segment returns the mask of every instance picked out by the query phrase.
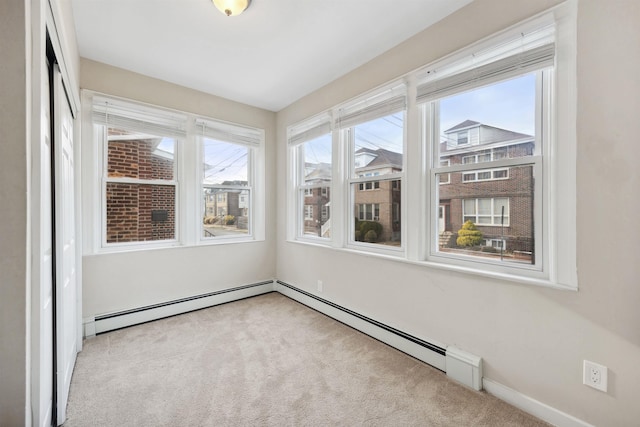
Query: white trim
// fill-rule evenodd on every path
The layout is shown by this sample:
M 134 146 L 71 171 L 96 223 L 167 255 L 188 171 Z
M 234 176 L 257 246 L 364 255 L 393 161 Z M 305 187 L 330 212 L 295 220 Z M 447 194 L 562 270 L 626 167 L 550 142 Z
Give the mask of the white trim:
M 469 387 L 478 391 L 482 389 L 482 358 L 463 351 L 450 345 L 446 350 L 446 372 L 447 376 Z
M 95 317 L 91 316 L 93 317 L 84 318 L 82 319 L 82 323 L 83 337 L 86 338 L 90 338 L 95 336 L 96 332 Z
M 221 304 L 267 293 L 274 290 L 273 284 L 270 280 L 253 285 L 242 286 L 228 291 L 215 292 L 208 296 L 196 297 L 192 299 L 180 300 L 146 308 L 140 310 L 109 313 L 96 316 L 92 327 L 90 319 L 86 324 L 85 331 L 91 332 L 93 326 L 93 333 L 97 334 L 155 320 Z
M 83 229 L 90 232 L 84 233 L 83 246 L 85 255 L 182 246 L 195 246 L 257 241 L 265 241 L 266 210 L 265 177 L 266 162 L 265 133 L 264 129 L 208 118 L 198 115 L 88 90 L 82 90 L 83 121 L 82 132 L 83 140 L 94 142 L 83 145 L 83 181 L 86 185 L 84 202 Z M 134 118 L 153 120 L 155 113 L 161 125 L 178 121 L 183 124 L 185 136 L 176 139 L 174 153 L 174 178 L 170 180 L 144 180 L 106 176 L 107 150 L 106 132 L 99 126 L 94 126 L 94 109 L 96 102 L 108 102 L 124 114 L 132 110 Z M 170 186 L 175 187 L 175 235 L 173 239 L 118 243 L 106 243 L 106 182 Z M 202 167 L 201 132 L 198 132 L 197 123 L 215 126 L 215 131 L 228 138 L 223 141 L 246 147 L 248 151 L 249 181 L 246 186 L 202 184 Z M 212 239 L 203 239 L 201 230 L 203 206 L 202 187 L 243 189 L 250 190 L 248 234 Z M 228 141 L 229 132 L 238 131 L 238 140 Z
M 286 296 L 318 311 L 353 328 L 385 343 L 438 369 L 445 371 L 446 367 L 445 356 L 442 355 L 378 326 L 321 301 L 282 285 L 274 281 L 274 291 L 278 292 Z M 437 343 L 431 342 L 433 344 L 445 348 Z
M 490 394 L 514 406 L 555 426 L 562 427 L 594 427 L 593 425 L 532 398 L 508 387 L 487 378 L 483 378 L 483 388 Z

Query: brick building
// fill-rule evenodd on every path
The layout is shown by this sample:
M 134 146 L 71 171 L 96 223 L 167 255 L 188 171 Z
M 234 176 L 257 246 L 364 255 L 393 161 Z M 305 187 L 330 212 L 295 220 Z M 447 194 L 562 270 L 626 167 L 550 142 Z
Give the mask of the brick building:
M 357 183 L 354 191 L 355 215 L 358 220 L 370 220 L 378 222 L 382 225 L 382 233 L 378 237 L 377 242 L 399 242 L 401 238 L 400 220 L 401 216 L 401 180 L 376 180 L 374 181 Z M 380 148 L 375 150 L 367 148 L 360 148 L 355 153 L 355 172 L 358 177 L 377 177 L 402 171 L 402 154 Z
M 305 184 L 310 185 L 319 185 L 322 187 L 312 188 L 308 188 L 304 190 L 303 233 L 307 235 L 313 235 L 321 237 L 330 237 L 331 223 L 330 213 L 331 205 L 331 165 L 327 163 L 307 163 L 305 166 Z
M 500 167 L 491 167 L 490 163 L 498 160 L 533 155 L 535 141 L 533 136 L 485 125 L 471 120 L 467 120 L 443 132 L 446 136 L 440 146 L 440 165 L 479 164 L 476 170 L 439 175 L 439 233 L 454 237 L 465 221 L 472 220 L 483 234 L 483 245 L 503 249 L 510 252 L 532 253 L 534 248 L 533 207 L 534 176 L 532 166 Z M 440 244 L 444 246 L 454 246 L 455 239 L 440 239 Z
M 231 190 L 222 188 L 205 188 L 205 210 L 203 219 L 206 225 L 206 219 L 212 217 L 216 219 L 216 223 L 221 224 L 223 219 L 228 215 L 233 216 L 233 224 L 239 229 L 247 230 L 248 225 L 249 196 L 247 191 L 235 189 Z M 247 181 L 224 181 L 221 185 L 247 186 Z
M 136 135 L 110 128 L 108 148 L 108 178 L 122 178 L 124 182 L 108 181 L 106 185 L 106 235 L 107 243 L 131 242 L 175 239 L 175 185 L 171 184 L 143 183 L 147 180 L 174 180 L 174 154 L 159 148 L 162 138 Z

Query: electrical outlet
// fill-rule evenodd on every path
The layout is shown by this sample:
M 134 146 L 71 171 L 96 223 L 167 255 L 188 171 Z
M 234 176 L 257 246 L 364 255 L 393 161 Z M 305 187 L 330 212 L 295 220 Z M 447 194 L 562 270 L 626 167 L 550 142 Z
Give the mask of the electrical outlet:
M 318 280 L 317 283 L 317 288 L 318 292 L 322 292 L 323 290 L 323 282 L 320 280 Z
M 584 360 L 583 367 L 583 384 L 604 392 L 607 392 L 607 382 L 608 378 L 607 371 L 607 367 L 590 361 Z

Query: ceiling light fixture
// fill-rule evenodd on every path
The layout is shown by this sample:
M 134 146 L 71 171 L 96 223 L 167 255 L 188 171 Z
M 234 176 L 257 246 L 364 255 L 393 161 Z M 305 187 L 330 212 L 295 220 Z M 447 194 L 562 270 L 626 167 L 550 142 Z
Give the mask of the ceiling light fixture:
M 212 0 L 214 5 L 223 13 L 228 16 L 235 16 L 240 14 L 247 9 L 250 4 L 251 0 Z

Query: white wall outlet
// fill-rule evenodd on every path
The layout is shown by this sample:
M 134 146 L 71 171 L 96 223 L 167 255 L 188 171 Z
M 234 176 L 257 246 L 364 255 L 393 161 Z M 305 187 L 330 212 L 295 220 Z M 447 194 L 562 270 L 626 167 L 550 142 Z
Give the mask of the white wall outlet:
M 590 361 L 584 360 L 583 367 L 583 384 L 604 392 L 607 392 L 607 384 L 608 380 L 607 367 Z
M 317 283 L 317 288 L 318 292 L 323 292 L 323 282 L 320 280 L 318 280 Z

